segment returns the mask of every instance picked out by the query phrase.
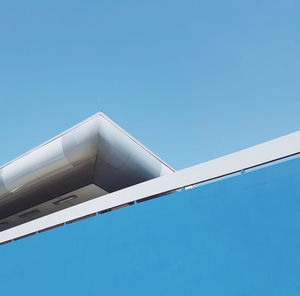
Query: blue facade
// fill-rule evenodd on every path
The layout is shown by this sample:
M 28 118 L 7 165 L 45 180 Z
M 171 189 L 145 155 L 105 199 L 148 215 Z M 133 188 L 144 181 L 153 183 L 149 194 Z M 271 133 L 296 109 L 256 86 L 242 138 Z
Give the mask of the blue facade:
M 176 193 L 97 216 L 5 245 L 0 246 L 0 266 L 1 295 L 150 295 L 241 295 L 287 295 L 291 296 L 300 294 L 300 158 L 295 158 L 290 160 L 221 180 L 192 189 Z

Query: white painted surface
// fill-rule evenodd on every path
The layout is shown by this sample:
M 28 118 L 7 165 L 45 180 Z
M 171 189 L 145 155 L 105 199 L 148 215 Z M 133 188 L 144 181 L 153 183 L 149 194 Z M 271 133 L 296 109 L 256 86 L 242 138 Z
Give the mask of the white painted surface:
M 0 243 L 56 225 L 100 211 L 114 207 L 133 201 L 159 194 L 190 185 L 216 178 L 245 169 L 253 167 L 279 159 L 300 153 L 300 131 L 299 131 L 283 137 L 231 154 L 167 175 L 148 181 L 139 184 L 80 204 L 43 217 L 15 227 L 1 232 L 0 235 Z

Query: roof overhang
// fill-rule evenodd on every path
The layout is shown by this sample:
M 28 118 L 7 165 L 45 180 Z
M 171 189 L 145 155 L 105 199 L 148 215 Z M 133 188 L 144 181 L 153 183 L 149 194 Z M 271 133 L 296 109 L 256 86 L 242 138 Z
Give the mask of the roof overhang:
M 97 114 L 0 168 L 0 231 L 32 220 L 118 190 L 173 172 L 174 170 L 102 113 Z
M 141 201 L 145 200 L 179 190 L 191 188 L 191 185 L 198 184 L 204 184 L 208 181 L 217 180 L 222 177 L 237 173 L 246 171 L 262 165 L 271 164 L 276 161 L 290 157 L 295 157 L 300 155 L 300 131 L 294 133 L 228 155 L 188 168 L 151 180 L 99 197 L 40 218 L 4 231 L 0 232 L 0 243 L 4 243 L 31 235 L 89 217 L 127 205 L 131 205 L 136 201 Z

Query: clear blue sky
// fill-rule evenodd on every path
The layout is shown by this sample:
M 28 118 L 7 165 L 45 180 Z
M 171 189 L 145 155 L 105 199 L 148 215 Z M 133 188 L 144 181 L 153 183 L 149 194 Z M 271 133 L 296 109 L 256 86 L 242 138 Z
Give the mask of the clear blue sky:
M 300 125 L 300 33 L 300 2 L 288 0 L 280 1 L 191 1 L 187 0 L 117 1 L 32 1 L 0 1 L 0 133 L 1 137 L 0 164 L 4 163 L 98 111 L 102 111 L 177 169 L 183 168 L 225 154 L 298 130 Z

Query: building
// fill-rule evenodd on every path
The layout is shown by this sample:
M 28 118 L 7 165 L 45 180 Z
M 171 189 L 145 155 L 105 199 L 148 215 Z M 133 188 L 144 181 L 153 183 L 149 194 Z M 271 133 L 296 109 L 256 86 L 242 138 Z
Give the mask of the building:
M 176 172 L 164 162 L 102 114 L 98 114 L 1 168 L 0 189 L 0 243 L 0 259 L 5 267 L 0 274 L 2 279 L 1 288 L 5 295 L 154 295 L 299 295 L 300 289 L 299 225 L 300 219 L 300 158 L 300 131 L 205 163 Z M 8 276 L 15 277 L 16 287 L 7 286 L 4 278 Z M 29 265 L 36 268 L 27 269 Z

